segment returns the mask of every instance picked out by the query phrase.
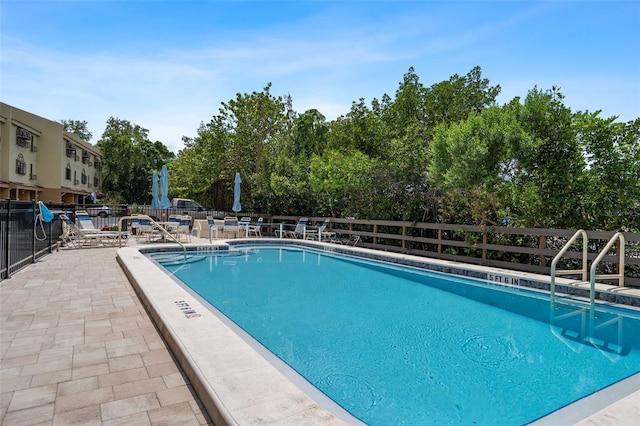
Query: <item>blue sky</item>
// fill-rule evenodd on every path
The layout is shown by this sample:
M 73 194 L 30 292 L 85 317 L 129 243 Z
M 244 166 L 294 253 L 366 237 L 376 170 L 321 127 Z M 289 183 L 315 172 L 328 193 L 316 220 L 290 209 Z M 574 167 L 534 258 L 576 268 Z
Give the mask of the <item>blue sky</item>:
M 352 102 L 364 98 L 368 104 L 386 93 L 393 97 L 404 74 L 413 66 L 422 84 L 427 87 L 480 66 L 484 77 L 503 88 L 498 103 L 506 103 L 516 96 L 524 97 L 535 86 L 544 90 L 558 85 L 572 111 L 601 110 L 604 117 L 617 115 L 622 122 L 640 117 L 640 1 L 356 1 L 215 1 L 110 0 L 58 1 L 0 0 L 0 100 L 52 120 L 71 119 L 88 121 L 94 144 L 101 137 L 109 116 L 125 119 L 148 129 L 151 141 L 160 140 L 175 152 L 182 147 L 181 136 L 195 136 L 199 125 L 218 113 L 221 104 L 241 93 L 260 91 L 271 81 L 273 96 L 291 94 L 296 112 L 317 108 L 329 121 L 348 112 Z

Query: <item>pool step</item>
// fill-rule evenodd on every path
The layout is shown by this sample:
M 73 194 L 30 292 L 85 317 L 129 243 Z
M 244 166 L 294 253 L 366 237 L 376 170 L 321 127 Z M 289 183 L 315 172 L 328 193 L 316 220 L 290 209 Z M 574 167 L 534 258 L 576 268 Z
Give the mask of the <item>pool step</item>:
M 203 260 L 207 256 L 201 255 L 196 255 L 186 254 L 186 259 L 183 253 L 172 252 L 170 253 L 163 253 L 157 254 L 152 256 L 153 259 L 162 264 L 167 266 L 170 265 L 176 265 L 188 263 L 192 263 L 197 262 Z

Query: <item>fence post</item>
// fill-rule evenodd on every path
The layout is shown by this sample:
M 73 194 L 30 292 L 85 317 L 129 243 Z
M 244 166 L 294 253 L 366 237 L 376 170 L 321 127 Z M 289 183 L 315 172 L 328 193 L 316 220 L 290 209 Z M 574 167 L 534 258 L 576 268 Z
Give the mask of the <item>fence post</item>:
M 33 215 L 31 226 L 32 232 L 32 263 L 36 263 L 36 231 L 35 220 L 37 216 L 36 212 L 36 208 L 37 204 L 35 201 L 32 201 L 32 205 Z
M 11 199 L 7 198 L 7 211 L 5 231 L 4 242 L 4 262 L 6 269 L 6 271 L 3 278 L 7 279 L 10 278 L 10 271 L 9 266 L 10 258 L 9 253 L 10 245 L 9 240 L 10 242 L 9 234 L 10 236 L 10 226 L 11 220 L 10 222 L 11 212 Z
M 406 226 L 403 225 L 402 228 L 402 249 L 406 249 L 406 239 L 405 241 L 406 233 Z
M 48 243 L 49 249 L 49 253 L 51 253 L 53 252 L 52 248 L 53 242 L 53 221 L 52 219 L 49 223 L 48 221 L 49 229 L 49 245 Z M 50 202 L 48 207 L 51 211 L 53 209 L 52 207 L 52 203 Z
M 484 230 L 483 228 L 483 245 L 486 246 L 488 242 L 488 235 L 485 228 Z M 487 252 L 486 247 L 483 247 L 482 252 L 482 258 L 485 262 L 487 258 Z
M 438 242 L 437 251 L 438 253 L 442 253 L 442 246 L 441 242 L 442 238 L 442 228 L 438 228 Z
M 541 235 L 539 238 L 539 248 L 543 251 L 546 247 L 546 237 Z M 546 260 L 545 256 L 541 254 L 539 260 L 539 266 L 544 267 L 546 266 Z
M 374 235 L 373 240 L 373 244 L 377 244 L 377 224 L 374 224 L 373 227 L 373 231 Z

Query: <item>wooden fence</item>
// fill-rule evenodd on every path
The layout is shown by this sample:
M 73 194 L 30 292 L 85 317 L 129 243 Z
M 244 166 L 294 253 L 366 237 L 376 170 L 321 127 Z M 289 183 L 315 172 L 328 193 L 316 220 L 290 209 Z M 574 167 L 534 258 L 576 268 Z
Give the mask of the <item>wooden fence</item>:
M 360 236 L 359 246 L 375 249 L 467 263 L 549 275 L 551 263 L 554 257 L 575 232 L 575 230 L 531 228 L 499 227 L 399 221 L 365 220 L 331 218 L 331 230 L 346 235 Z M 625 232 L 626 247 L 625 254 L 625 286 L 640 287 L 640 234 Z M 588 256 L 589 262 L 593 261 L 615 232 L 593 231 L 586 230 L 589 239 Z M 559 265 L 559 269 L 575 269 L 582 256 L 582 248 L 579 243 L 566 253 Z M 613 273 L 618 271 L 618 257 L 614 254 L 619 251 L 619 245 L 603 259 L 600 273 Z M 296 223 L 299 217 L 285 216 L 272 216 L 264 219 L 271 223 Z M 309 217 L 310 221 L 319 224 L 326 218 L 323 217 Z

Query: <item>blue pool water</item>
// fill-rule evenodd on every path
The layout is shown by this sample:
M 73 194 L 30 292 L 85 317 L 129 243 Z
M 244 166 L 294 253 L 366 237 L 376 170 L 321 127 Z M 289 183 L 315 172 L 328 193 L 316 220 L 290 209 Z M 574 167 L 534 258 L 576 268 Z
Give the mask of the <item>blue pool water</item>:
M 371 425 L 406 424 L 525 424 L 640 371 L 640 313 L 631 310 L 612 308 L 593 312 L 570 305 L 551 306 L 548 295 L 435 273 L 296 247 L 252 246 L 227 254 L 204 255 L 187 264 L 168 264 L 164 267 L 355 417 Z

